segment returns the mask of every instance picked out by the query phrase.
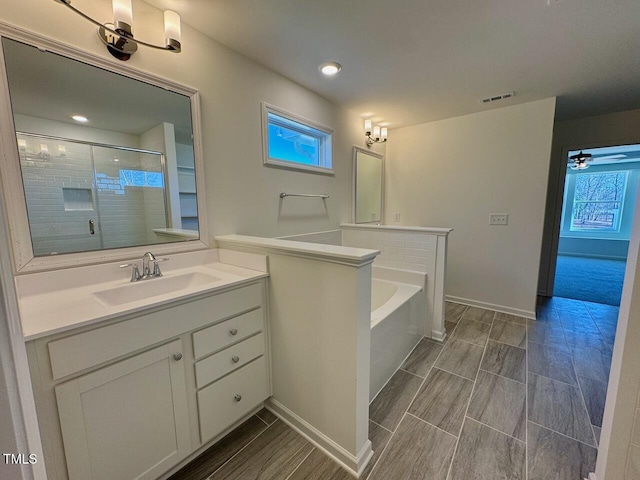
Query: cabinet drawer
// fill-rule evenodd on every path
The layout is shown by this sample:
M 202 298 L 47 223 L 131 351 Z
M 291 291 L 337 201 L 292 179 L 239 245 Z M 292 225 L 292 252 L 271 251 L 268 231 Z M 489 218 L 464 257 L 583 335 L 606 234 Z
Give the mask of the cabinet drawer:
M 243 366 L 252 360 L 264 354 L 264 334 L 260 333 L 241 342 L 225 349 L 196 363 L 195 367 L 196 377 L 196 386 L 198 389 L 214 381 L 232 371 Z
M 221 349 L 241 339 L 257 333 L 263 329 L 263 310 L 260 308 L 201 330 L 193 334 L 194 354 L 195 360 Z
M 129 354 L 148 346 L 232 316 L 259 306 L 262 302 L 262 283 L 257 283 L 221 293 L 214 293 L 210 296 L 140 316 L 131 319 L 50 342 L 48 346 L 54 380 Z
M 263 356 L 228 376 L 201 390 L 197 394 L 201 442 L 206 442 L 214 437 L 248 413 L 268 397 L 265 356 Z

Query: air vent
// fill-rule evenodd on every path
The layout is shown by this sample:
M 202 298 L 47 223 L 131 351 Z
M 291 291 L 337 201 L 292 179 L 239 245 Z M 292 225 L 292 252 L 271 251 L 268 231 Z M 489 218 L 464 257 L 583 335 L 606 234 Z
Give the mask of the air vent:
M 510 98 L 515 96 L 515 92 L 513 91 L 507 93 L 490 97 L 484 98 L 480 100 L 480 103 L 484 104 L 493 102 Z

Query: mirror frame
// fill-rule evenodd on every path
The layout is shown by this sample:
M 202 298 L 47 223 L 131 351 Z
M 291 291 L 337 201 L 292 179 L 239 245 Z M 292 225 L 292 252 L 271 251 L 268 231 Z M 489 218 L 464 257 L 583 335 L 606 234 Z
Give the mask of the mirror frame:
M 383 154 L 372 151 L 372 150 L 354 145 L 353 148 L 353 191 L 352 212 L 353 224 L 383 224 L 384 220 L 384 205 L 385 183 L 385 157 Z M 381 159 L 382 163 L 381 182 L 380 216 L 380 220 L 365 222 L 356 222 L 357 202 L 357 157 L 358 151 L 362 153 Z
M 161 255 L 208 249 L 208 236 L 201 123 L 200 97 L 197 90 L 151 74 L 92 54 L 0 21 L 0 180 L 12 246 L 14 274 L 19 274 L 104 263 L 140 257 L 150 249 Z M 1 41 L 4 37 L 111 72 L 187 96 L 190 100 L 191 108 L 199 231 L 199 240 L 166 243 L 47 256 L 35 257 L 33 252 L 23 183 L 14 180 L 22 177 L 18 154 L 13 114 L 6 72 L 3 47 Z

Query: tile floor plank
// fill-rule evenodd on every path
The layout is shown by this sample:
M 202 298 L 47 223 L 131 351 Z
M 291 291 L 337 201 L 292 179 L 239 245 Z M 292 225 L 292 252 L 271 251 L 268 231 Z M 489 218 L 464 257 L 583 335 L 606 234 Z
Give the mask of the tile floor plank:
M 585 350 L 602 350 L 606 352 L 610 352 L 610 347 L 598 330 L 594 331 L 578 332 L 565 330 L 565 337 L 567 345 L 570 349 Z
M 453 323 L 457 323 L 464 312 L 468 306 L 464 305 L 451 302 L 445 302 L 445 321 L 449 321 Z
M 310 455 L 304 460 L 287 480 L 353 480 L 353 476 L 348 473 L 335 462 L 315 447 Z
M 379 425 L 391 431 L 395 430 L 409 406 L 419 388 L 422 383 L 423 379 L 412 374 L 399 369 L 389 381 L 370 405 L 369 414 L 370 419 Z
M 515 381 L 492 374 L 480 370 L 467 415 L 471 418 L 522 441 L 526 441 L 526 386 Z
M 482 309 L 484 308 L 474 307 L 471 306 L 466 309 L 461 318 L 463 319 L 467 319 L 490 324 L 492 323 L 494 318 L 495 312 L 490 310 Z
M 525 383 L 526 377 L 526 350 L 508 345 L 495 342 L 490 340 L 487 345 L 485 354 L 480 368 L 485 371 L 506 377 L 519 382 Z
M 607 384 L 581 376 L 578 376 L 579 383 L 584 397 L 591 424 L 597 427 L 602 427 L 602 423 L 607 391 Z
M 528 420 L 587 444 L 594 446 L 594 440 L 589 418 L 579 388 L 530 373 L 528 380 Z
M 430 373 L 413 402 L 408 411 L 412 414 L 458 437 L 462 425 L 469 398 L 470 398 L 473 386 L 473 382 L 459 376 L 434 368 Z
M 254 415 L 238 427 L 221 439 L 184 467 L 169 478 L 169 480 L 201 480 L 207 478 L 216 470 L 251 441 L 268 428 L 263 421 Z
M 416 347 L 401 367 L 403 369 L 422 377 L 426 376 L 443 348 L 443 344 L 428 339 L 422 338 Z
M 527 321 L 527 319 L 523 317 L 511 314 L 504 313 L 500 312 L 496 312 L 494 320 L 496 320 L 515 323 L 523 325 L 526 325 Z
M 489 337 L 492 340 L 521 348 L 526 348 L 526 327 L 515 323 L 496 320 L 493 324 Z
M 548 345 L 529 343 L 529 349 L 528 364 L 529 372 L 557 380 L 574 385 L 578 386 L 576 375 L 574 369 L 571 355 L 563 349 Z
M 594 350 L 588 351 L 574 349 L 571 351 L 576 373 L 581 376 L 605 383 L 608 383 L 610 372 L 612 353 L 611 351 Z
M 453 461 L 449 480 L 492 479 L 525 480 L 525 444 L 517 440 L 483 425 L 471 419 L 466 419 Z
M 613 325 L 617 325 L 619 313 L 619 307 L 610 305 L 600 304 L 585 301 L 584 303 L 587 309 L 596 323 L 600 324 L 601 323 L 609 324 Z
M 456 438 L 408 414 L 404 418 L 379 461 L 371 473 L 370 480 L 389 480 L 393 479 L 412 480 L 424 479 L 433 480 L 446 480 L 447 474 L 456 443 Z
M 531 342 L 541 344 L 558 344 L 562 346 L 566 345 L 563 328 L 559 325 L 542 322 L 533 321 L 528 323 L 527 327 L 528 341 Z
M 435 367 L 454 373 L 474 381 L 484 350 L 482 347 L 452 338 L 446 345 L 436 363 Z
M 528 480 L 580 480 L 588 477 L 589 472 L 594 472 L 597 450 L 594 448 L 529 422 L 528 427 Z
M 483 347 L 485 346 L 491 328 L 491 324 L 476 321 L 468 319 L 463 316 L 460 320 L 452 336 L 452 338 L 465 341 Z
M 244 480 L 248 479 L 273 480 L 285 478 L 293 472 L 307 455 L 312 451 L 313 446 L 299 434 L 285 424 L 281 420 L 277 420 L 268 429 L 211 476 L 211 480 L 228 480 L 233 479 Z
M 255 415 L 257 416 L 262 420 L 269 425 L 270 425 L 275 422 L 278 418 L 277 416 L 270 411 L 265 408 L 263 408 Z
M 369 439 L 372 443 L 372 449 L 374 454 L 361 476 L 361 480 L 365 480 L 367 479 L 388 443 L 392 435 L 392 433 L 370 421 L 369 422 Z

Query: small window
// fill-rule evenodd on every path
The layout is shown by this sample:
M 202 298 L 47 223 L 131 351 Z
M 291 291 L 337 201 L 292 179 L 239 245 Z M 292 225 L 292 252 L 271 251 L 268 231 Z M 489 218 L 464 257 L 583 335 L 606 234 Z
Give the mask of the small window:
M 627 181 L 627 171 L 601 173 L 577 174 L 576 178 L 570 231 L 589 231 L 594 232 L 599 231 L 620 232 L 622 212 Z
M 262 102 L 263 132 L 263 146 L 264 164 L 332 174 L 334 173 L 332 162 L 332 129 L 281 110 Z

